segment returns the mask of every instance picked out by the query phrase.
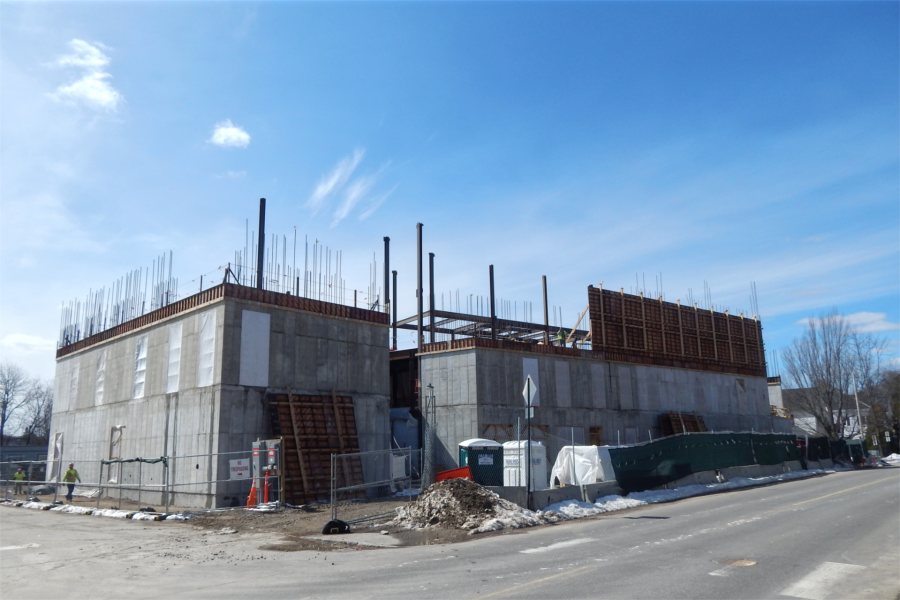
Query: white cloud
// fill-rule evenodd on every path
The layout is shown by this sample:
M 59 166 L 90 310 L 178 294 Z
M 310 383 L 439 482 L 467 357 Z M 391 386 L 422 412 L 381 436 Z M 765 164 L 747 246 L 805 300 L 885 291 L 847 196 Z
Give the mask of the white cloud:
M 107 73 L 99 72 L 93 72 L 68 85 L 64 85 L 57 88 L 55 95 L 58 99 L 70 100 L 76 102 L 80 102 L 91 108 L 109 111 L 115 111 L 122 100 L 122 95 L 106 81 L 112 76 Z
M 50 351 L 55 350 L 56 346 L 55 340 L 49 339 L 27 334 L 17 333 L 11 333 L 0 338 L 0 348 L 11 351 L 14 355 L 34 353 L 44 353 Z
M 344 158 L 326 175 L 321 178 L 307 202 L 306 207 L 310 209 L 313 214 L 316 214 L 323 206 L 326 200 L 330 195 L 339 190 L 344 186 L 358 166 L 365 154 L 365 149 L 357 148 L 351 155 Z
M 374 185 L 376 181 L 374 177 L 362 177 L 350 183 L 347 187 L 344 194 L 344 198 L 337 210 L 335 211 L 331 225 L 333 227 L 348 216 L 355 207 L 368 193 Z
M 895 331 L 900 329 L 900 324 L 889 322 L 885 313 L 875 312 L 858 312 L 847 315 L 846 318 L 852 328 L 859 333 L 876 333 L 888 331 Z
M 86 69 L 97 70 L 108 65 L 110 61 L 109 57 L 102 50 L 107 48 L 102 44 L 98 43 L 92 44 L 79 39 L 74 39 L 69 42 L 69 45 L 72 50 L 72 54 L 60 56 L 54 64 L 64 67 L 73 67 Z
M 387 199 L 390 195 L 391 196 L 398 187 L 396 184 L 394 187 L 387 191 L 373 197 L 369 200 L 365 209 L 360 214 L 358 218 L 359 221 L 364 221 L 370 217 L 376 212 Z
M 95 110 L 114 112 L 124 100 L 124 96 L 110 84 L 112 75 L 103 69 L 110 64 L 110 58 L 102 51 L 107 48 L 98 42 L 93 44 L 74 38 L 69 44 L 72 53 L 58 57 L 54 64 L 60 67 L 77 69 L 83 71 L 79 78 L 68 84 L 60 85 L 51 96 L 57 100 L 81 104 Z
M 250 144 L 251 136 L 242 128 L 232 123 L 229 118 L 224 121 L 220 122 L 215 125 L 212 135 L 208 141 L 213 144 L 222 147 L 245 148 Z

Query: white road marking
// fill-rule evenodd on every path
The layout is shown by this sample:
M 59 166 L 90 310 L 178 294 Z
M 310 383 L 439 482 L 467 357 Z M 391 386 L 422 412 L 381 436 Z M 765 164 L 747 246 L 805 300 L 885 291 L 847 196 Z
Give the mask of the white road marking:
M 551 551 L 561 548 L 578 545 L 594 541 L 596 541 L 595 538 L 581 538 L 572 540 L 560 542 L 546 546 L 521 550 L 520 553 L 530 554 L 531 553 L 539 553 Z
M 781 592 L 781 595 L 790 596 L 807 600 L 825 600 L 834 586 L 848 576 L 865 569 L 863 566 L 843 563 L 825 562 L 803 578 Z

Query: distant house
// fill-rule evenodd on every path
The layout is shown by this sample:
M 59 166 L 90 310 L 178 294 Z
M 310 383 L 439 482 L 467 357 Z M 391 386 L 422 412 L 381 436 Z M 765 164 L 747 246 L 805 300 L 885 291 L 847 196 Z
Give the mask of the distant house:
M 792 415 L 794 424 L 794 434 L 799 435 L 807 435 L 811 437 L 825 436 L 827 434 L 821 423 L 803 406 L 802 398 L 805 390 L 801 389 L 780 389 L 780 395 L 784 408 Z M 848 396 L 844 398 L 843 425 L 843 438 L 848 439 L 859 435 L 860 430 L 854 406 L 852 397 Z M 838 419 L 838 415 L 835 411 L 835 419 Z

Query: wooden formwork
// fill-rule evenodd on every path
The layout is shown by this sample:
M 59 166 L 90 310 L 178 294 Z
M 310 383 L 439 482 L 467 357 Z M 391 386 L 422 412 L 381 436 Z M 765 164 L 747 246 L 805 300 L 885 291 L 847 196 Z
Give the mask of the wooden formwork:
M 762 344 L 761 325 L 758 320 L 643 297 L 589 286 L 588 291 L 593 351 L 611 360 L 674 366 L 765 377 L 766 369 Z
M 274 432 L 283 437 L 284 479 L 285 501 L 294 505 L 329 499 L 331 480 L 331 454 L 359 453 L 359 447 L 353 402 L 349 396 L 319 395 L 270 394 L 267 398 L 271 413 Z M 341 461 L 337 474 L 337 486 L 355 485 L 363 481 L 362 463 L 358 460 Z

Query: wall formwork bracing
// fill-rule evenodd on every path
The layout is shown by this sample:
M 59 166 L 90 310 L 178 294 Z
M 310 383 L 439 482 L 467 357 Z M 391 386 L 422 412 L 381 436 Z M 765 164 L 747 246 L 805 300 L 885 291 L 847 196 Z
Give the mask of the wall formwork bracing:
M 588 286 L 593 351 L 609 360 L 678 367 L 762 377 L 766 376 L 761 323 L 757 320 L 699 308 Z

